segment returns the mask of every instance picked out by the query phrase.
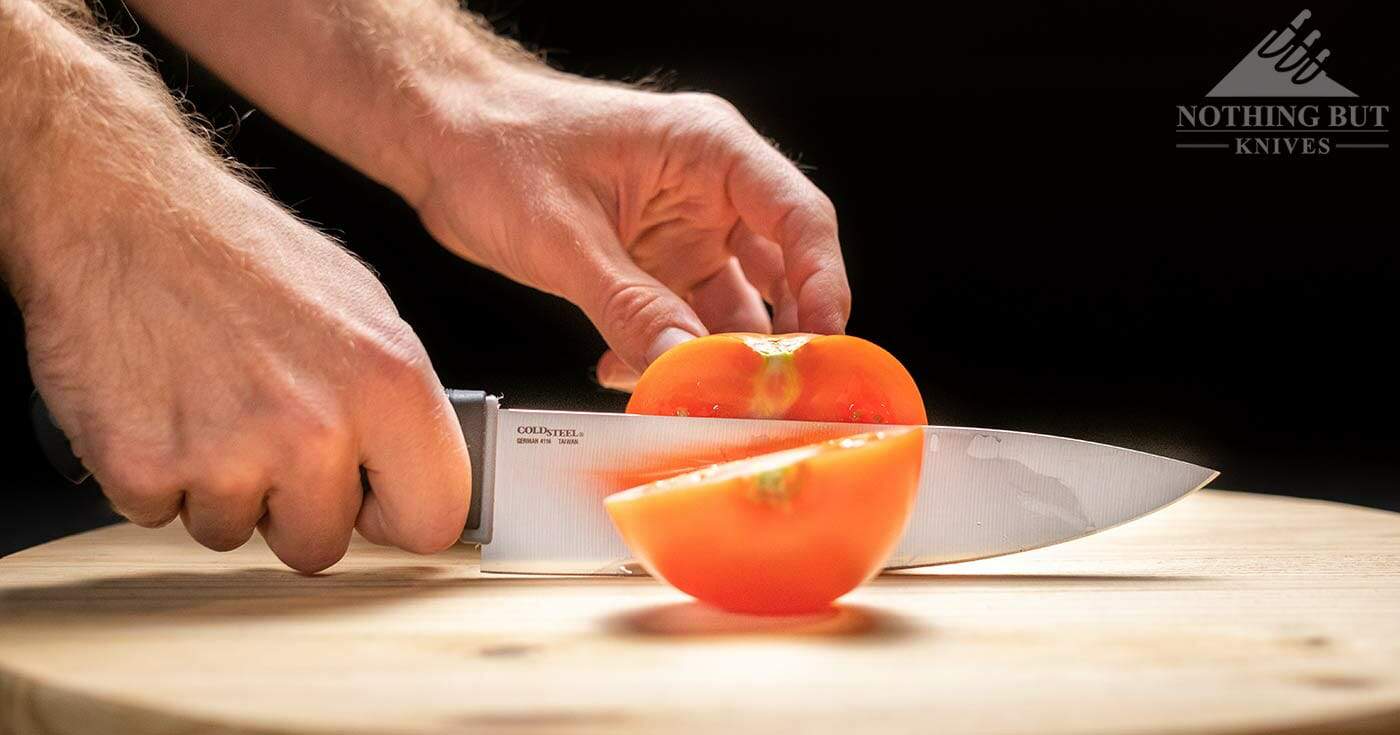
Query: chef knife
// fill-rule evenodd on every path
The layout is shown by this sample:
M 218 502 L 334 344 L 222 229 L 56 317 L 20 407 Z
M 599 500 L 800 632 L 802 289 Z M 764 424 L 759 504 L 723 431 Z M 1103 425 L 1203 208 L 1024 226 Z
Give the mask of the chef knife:
M 481 546 L 482 571 L 565 574 L 629 574 L 636 569 L 604 510 L 603 497 L 627 487 L 716 463 L 846 435 L 890 427 L 870 424 L 658 416 L 501 408 L 499 397 L 481 391 L 449 390 L 448 395 L 461 424 L 471 456 L 473 489 L 469 516 L 460 540 Z M 1190 463 L 1098 443 L 1023 432 L 928 425 L 916 504 L 907 531 L 886 567 L 905 568 L 977 559 L 1044 547 L 1096 533 L 1151 513 L 1208 484 L 1219 473 Z M 32 415 L 37 438 L 50 463 L 74 483 L 88 476 L 36 391 Z

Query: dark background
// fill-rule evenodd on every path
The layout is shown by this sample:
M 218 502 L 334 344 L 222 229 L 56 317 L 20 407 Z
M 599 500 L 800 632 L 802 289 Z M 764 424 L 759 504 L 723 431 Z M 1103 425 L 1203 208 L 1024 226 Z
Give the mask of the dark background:
M 1324 158 L 1243 159 L 1220 151 L 1174 150 L 1175 105 L 1197 102 L 1268 30 L 1285 25 L 1305 4 L 1266 2 L 1099 2 L 839 3 L 822 10 L 809 2 L 579 3 L 518 0 L 478 3 L 499 29 L 543 50 L 564 70 L 622 80 L 663 72 L 675 87 L 722 93 L 804 165 L 837 204 L 856 306 L 849 331 L 880 343 L 902 359 L 921 384 L 935 422 L 1000 427 L 1073 436 L 1156 452 L 1219 468 L 1219 487 L 1327 498 L 1400 510 L 1396 373 L 1396 157 L 1393 151 L 1336 151 Z M 275 125 L 242 101 L 148 30 L 117 14 L 124 29 L 153 50 L 168 81 L 229 137 L 231 152 L 258 170 L 277 197 L 342 237 L 379 270 L 407 320 L 419 330 L 446 385 L 500 390 L 513 406 L 618 410 L 626 398 L 595 387 L 590 369 L 604 345 L 575 308 L 458 261 L 432 243 L 403 204 Z M 24 423 L 29 386 L 18 313 L 7 303 L 0 319 L 0 423 L 16 436 L 6 465 L 15 479 L 0 499 L 0 553 L 100 522 L 108 515 L 96 489 L 68 487 L 42 466 Z M 1394 1 L 1311 3 L 1331 56 L 1327 72 L 1370 103 L 1392 103 L 1397 84 Z

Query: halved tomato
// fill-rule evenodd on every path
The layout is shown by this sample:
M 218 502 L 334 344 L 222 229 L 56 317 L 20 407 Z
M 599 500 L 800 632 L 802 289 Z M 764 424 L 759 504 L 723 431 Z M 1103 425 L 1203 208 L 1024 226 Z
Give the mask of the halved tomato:
M 924 402 L 913 379 L 896 357 L 869 341 L 845 335 L 783 334 L 732 333 L 711 335 L 683 343 L 660 356 L 640 377 L 626 410 L 635 414 L 747 418 L 769 418 L 885 424 L 927 424 Z
M 708 604 L 738 612 L 768 614 L 792 614 L 819 611 L 879 571 L 900 539 L 914 505 L 922 457 L 923 429 L 912 427 L 855 435 L 726 463 L 633 488 L 607 497 L 604 505 L 631 551 L 652 574 Z

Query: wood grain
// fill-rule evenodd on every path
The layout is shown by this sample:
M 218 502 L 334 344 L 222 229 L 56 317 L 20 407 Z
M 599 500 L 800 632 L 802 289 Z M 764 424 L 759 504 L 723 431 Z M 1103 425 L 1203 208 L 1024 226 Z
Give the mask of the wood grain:
M 328 574 L 308 578 L 283 570 L 260 542 L 223 555 L 197 548 L 178 527 L 154 532 L 123 525 L 76 536 L 0 560 L 0 733 L 143 733 L 817 731 L 980 733 L 1400 733 L 1400 515 L 1328 503 L 1211 491 L 1196 495 L 1152 517 L 1087 539 L 1015 556 L 882 577 L 856 591 L 830 614 L 793 619 L 746 618 L 707 610 L 652 580 L 481 576 L 466 548 L 427 559 L 360 544 Z

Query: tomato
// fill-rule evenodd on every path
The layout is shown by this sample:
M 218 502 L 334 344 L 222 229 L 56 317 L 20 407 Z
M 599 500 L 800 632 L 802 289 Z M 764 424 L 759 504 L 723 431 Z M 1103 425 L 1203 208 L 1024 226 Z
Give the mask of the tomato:
M 711 335 L 683 343 L 663 354 L 641 375 L 626 410 L 633 414 L 789 419 L 884 424 L 927 424 L 927 415 L 915 381 L 895 357 L 869 341 L 845 335 L 781 334 L 732 333 Z
M 914 505 L 922 458 L 923 429 L 911 427 L 855 435 L 712 466 L 607 496 L 606 509 L 633 554 L 654 575 L 706 603 L 732 611 L 762 614 L 794 614 L 819 611 L 879 571 L 900 539 Z

